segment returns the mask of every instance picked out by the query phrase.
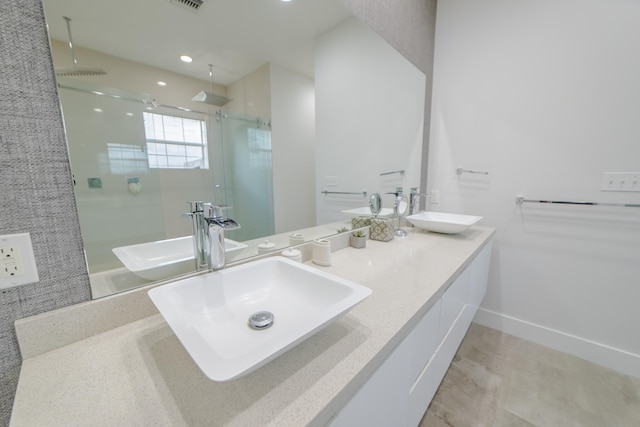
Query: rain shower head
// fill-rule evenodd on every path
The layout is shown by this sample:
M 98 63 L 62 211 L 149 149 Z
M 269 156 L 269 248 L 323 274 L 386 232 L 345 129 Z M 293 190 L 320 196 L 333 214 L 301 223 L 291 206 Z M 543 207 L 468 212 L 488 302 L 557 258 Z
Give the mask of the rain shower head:
M 217 106 L 223 106 L 232 101 L 229 98 L 206 91 L 202 91 L 192 98 L 193 101 L 201 102 Z
M 72 77 L 95 76 L 108 74 L 104 70 L 97 68 L 90 68 L 78 67 L 77 61 L 75 57 L 74 47 L 72 37 L 70 24 L 71 18 L 63 16 L 66 22 L 69 41 L 69 47 L 70 47 L 73 64 L 73 68 L 56 69 L 55 72 L 56 76 L 61 77 Z
M 202 91 L 192 98 L 192 101 L 200 102 L 205 103 L 216 106 L 223 106 L 232 101 L 232 100 L 224 96 L 213 93 L 213 65 L 209 64 L 210 71 L 209 75 L 211 80 L 211 92 Z
M 106 75 L 106 72 L 104 70 L 96 68 L 88 68 L 84 67 L 80 68 L 59 68 L 55 70 L 55 75 L 58 77 L 76 77 L 93 76 Z

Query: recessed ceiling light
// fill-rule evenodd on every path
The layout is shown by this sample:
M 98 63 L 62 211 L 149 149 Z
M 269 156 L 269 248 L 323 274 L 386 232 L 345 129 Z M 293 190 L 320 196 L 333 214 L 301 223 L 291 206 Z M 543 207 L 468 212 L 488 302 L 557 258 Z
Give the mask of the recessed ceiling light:
M 168 85 L 167 84 L 167 83 L 163 81 L 158 81 L 157 83 L 158 85 L 163 87 Z
M 193 59 L 190 56 L 186 55 L 182 55 L 181 57 L 180 55 L 180 60 L 183 62 L 187 63 L 191 63 Z
M 126 115 L 130 117 L 133 116 L 133 113 L 129 112 L 127 112 Z
M 99 108 L 95 108 L 93 109 L 94 111 L 99 113 L 103 111 L 103 110 Z

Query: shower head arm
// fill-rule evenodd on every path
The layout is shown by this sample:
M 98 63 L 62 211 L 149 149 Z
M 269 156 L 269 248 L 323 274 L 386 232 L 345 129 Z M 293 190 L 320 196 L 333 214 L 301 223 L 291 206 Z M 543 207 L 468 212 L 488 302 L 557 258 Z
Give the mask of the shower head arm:
M 71 28 L 70 24 L 71 18 L 67 17 L 68 16 L 63 16 L 63 18 L 66 22 L 67 29 L 70 49 L 74 68 L 77 68 L 77 61 L 75 55 L 74 46 L 72 37 Z
M 70 24 L 71 18 L 64 16 L 62 17 L 66 22 L 67 29 L 69 40 L 69 45 L 73 64 L 73 68 L 63 69 L 56 69 L 55 72 L 56 76 L 61 77 L 95 76 L 105 75 L 107 73 L 103 70 L 98 68 L 80 68 L 76 59 Z
M 213 66 L 212 64 L 208 64 L 210 69 L 209 75 L 210 75 L 211 88 L 211 92 L 214 93 L 214 89 L 213 74 Z
M 223 106 L 232 101 L 225 96 L 220 95 L 216 95 L 214 92 L 213 69 L 213 65 L 208 63 L 210 71 L 209 71 L 211 87 L 211 92 L 202 91 L 192 98 L 192 101 L 201 102 L 217 106 Z

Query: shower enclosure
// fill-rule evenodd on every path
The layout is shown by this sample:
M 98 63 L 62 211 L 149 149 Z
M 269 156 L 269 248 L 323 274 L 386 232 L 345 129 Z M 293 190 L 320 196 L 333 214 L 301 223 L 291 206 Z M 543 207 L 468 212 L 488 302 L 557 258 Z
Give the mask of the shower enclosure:
M 110 249 L 116 247 L 189 235 L 192 229 L 189 220 L 181 216 L 187 209 L 187 200 L 202 200 L 228 205 L 227 215 L 241 224 L 242 229 L 229 233 L 228 237 L 235 240 L 246 240 L 274 234 L 274 219 L 270 123 L 268 119 L 241 115 L 222 110 L 195 111 L 173 106 L 158 105 L 146 95 L 97 86 L 93 83 L 75 81 L 60 83 L 59 92 L 64 116 L 81 230 L 90 274 L 123 267 Z
M 275 234 L 274 221 L 271 132 L 270 123 L 266 119 L 218 111 L 216 117 L 220 124 L 220 145 L 222 149 L 222 168 L 224 175 L 225 190 L 226 200 L 231 207 L 227 215 L 241 224 L 241 228 L 227 233 L 228 237 L 234 240 L 242 241 Z

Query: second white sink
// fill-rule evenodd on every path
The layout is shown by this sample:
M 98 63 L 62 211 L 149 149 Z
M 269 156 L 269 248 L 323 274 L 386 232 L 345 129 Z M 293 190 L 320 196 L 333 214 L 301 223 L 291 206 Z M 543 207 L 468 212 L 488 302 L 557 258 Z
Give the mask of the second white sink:
M 446 234 L 456 234 L 464 231 L 483 218 L 478 216 L 463 215 L 428 211 L 424 211 L 405 217 L 409 222 L 417 227 L 431 231 Z
M 151 289 L 148 294 L 160 312 L 198 366 L 213 381 L 226 381 L 247 374 L 298 344 L 329 324 L 339 316 L 370 295 L 370 289 L 319 270 L 281 257 L 271 257 L 235 267 L 178 281 Z M 253 314 L 267 311 L 273 314 L 272 326 L 259 330 L 251 329 L 248 321 Z

